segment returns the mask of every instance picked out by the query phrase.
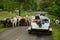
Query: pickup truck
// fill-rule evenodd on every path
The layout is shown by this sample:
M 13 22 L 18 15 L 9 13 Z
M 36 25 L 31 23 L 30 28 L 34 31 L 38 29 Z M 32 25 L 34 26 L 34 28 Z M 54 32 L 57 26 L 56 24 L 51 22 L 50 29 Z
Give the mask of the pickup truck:
M 50 23 L 50 19 L 48 17 L 44 16 L 35 16 L 35 17 L 31 23 L 31 26 L 28 27 L 28 33 L 31 34 L 33 32 L 39 33 L 37 32 L 43 33 L 47 33 L 52 34 L 52 28 Z M 35 22 L 34 21 L 33 23 L 34 19 L 37 19 L 41 21 L 39 23 Z

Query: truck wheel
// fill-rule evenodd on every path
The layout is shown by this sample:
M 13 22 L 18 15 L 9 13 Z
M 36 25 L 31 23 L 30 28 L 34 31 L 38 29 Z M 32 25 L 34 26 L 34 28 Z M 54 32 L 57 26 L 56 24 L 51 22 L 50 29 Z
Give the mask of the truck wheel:
M 49 31 L 49 35 L 52 35 L 52 31 Z
M 31 30 L 29 30 L 28 33 L 31 34 Z

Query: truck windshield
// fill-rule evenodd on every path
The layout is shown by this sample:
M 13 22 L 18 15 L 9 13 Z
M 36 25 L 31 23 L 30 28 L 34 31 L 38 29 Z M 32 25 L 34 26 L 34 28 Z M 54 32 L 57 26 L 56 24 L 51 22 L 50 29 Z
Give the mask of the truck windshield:
M 49 23 L 48 19 L 44 19 L 43 18 L 42 23 Z

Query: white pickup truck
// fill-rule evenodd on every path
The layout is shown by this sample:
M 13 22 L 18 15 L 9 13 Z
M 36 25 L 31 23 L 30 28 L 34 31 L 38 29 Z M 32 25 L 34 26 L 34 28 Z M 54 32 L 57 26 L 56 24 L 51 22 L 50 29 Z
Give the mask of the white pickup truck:
M 52 27 L 50 25 L 50 19 L 48 17 L 44 16 L 37 16 L 41 19 L 39 19 L 41 22 L 41 26 L 38 26 L 40 25 L 35 22 L 31 22 L 31 26 L 28 27 L 28 33 L 31 34 L 32 32 L 36 32 L 37 33 L 38 32 L 45 33 L 43 32 L 47 33 L 47 31 L 50 35 L 52 32 Z

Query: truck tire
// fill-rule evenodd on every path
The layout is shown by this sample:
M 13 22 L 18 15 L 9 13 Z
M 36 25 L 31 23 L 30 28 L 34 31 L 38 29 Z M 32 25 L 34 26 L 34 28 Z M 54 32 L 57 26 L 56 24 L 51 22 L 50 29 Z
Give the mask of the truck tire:
M 31 34 L 31 30 L 29 30 L 28 33 Z
M 52 35 L 52 31 L 49 31 L 49 35 Z

